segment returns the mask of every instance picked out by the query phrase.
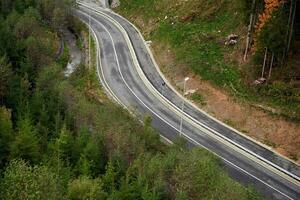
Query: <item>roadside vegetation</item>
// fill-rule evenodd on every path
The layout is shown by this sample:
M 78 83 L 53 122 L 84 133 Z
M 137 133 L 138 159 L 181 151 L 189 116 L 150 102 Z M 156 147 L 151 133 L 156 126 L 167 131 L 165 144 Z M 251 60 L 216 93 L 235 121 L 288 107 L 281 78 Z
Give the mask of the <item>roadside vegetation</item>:
M 257 48 L 260 48 L 253 62 L 241 63 L 243 52 L 245 46 L 244 41 L 246 33 L 246 27 L 248 24 L 248 18 L 251 6 L 251 1 L 247 0 L 219 1 L 218 2 L 201 0 L 182 1 L 170 0 L 158 1 L 143 0 L 139 1 L 129 0 L 122 0 L 121 6 L 117 10 L 133 20 L 138 26 L 142 27 L 147 39 L 162 42 L 171 46 L 171 50 L 175 55 L 178 63 L 186 65 L 195 73 L 219 87 L 224 88 L 235 96 L 248 101 L 262 103 L 280 110 L 281 115 L 296 121 L 300 120 L 299 88 L 285 81 L 291 74 L 297 74 L 297 69 L 292 69 L 288 66 L 275 68 L 274 74 L 274 79 L 268 84 L 256 87 L 252 86 L 253 81 L 261 75 L 261 67 L 264 51 L 259 45 L 267 44 L 271 45 L 271 47 L 281 49 L 277 46 L 282 37 L 276 38 L 276 34 L 284 35 L 282 31 L 277 34 L 273 27 L 281 27 L 278 25 L 267 26 L 263 31 L 259 39 L 261 41 Z M 227 36 L 233 33 L 238 33 L 240 37 L 244 37 L 235 47 L 224 45 Z M 273 32 L 272 39 L 267 35 L 271 31 Z M 268 44 L 273 41 L 275 44 Z
M 161 70 L 166 73 L 169 78 L 174 85 L 178 86 L 178 80 L 173 77 L 189 75 L 198 79 L 200 85 L 203 80 L 214 88 L 225 93 L 232 101 L 239 102 L 232 106 L 233 111 L 238 103 L 240 109 L 251 108 L 267 113 L 271 116 L 265 119 L 266 123 L 262 122 L 255 127 L 255 131 L 251 132 L 249 126 L 252 122 L 247 121 L 247 116 L 243 117 L 244 121 L 234 120 L 241 125 L 240 130 L 246 133 L 250 132 L 251 136 L 266 144 L 273 143 L 273 148 L 279 148 L 280 152 L 296 161 L 299 157 L 299 143 L 299 134 L 292 130 L 288 135 L 289 140 L 281 140 L 285 137 L 280 133 L 272 137 L 267 124 L 272 117 L 287 122 L 285 124 L 294 123 L 299 125 L 300 117 L 300 93 L 299 82 L 296 77 L 300 76 L 299 66 L 294 59 L 282 66 L 280 61 L 282 54 L 285 31 L 289 1 L 266 1 L 272 6 L 278 9 L 268 20 L 260 17 L 259 25 L 265 24 L 260 33 L 254 40 L 253 48 L 251 49 L 246 62 L 243 61 L 246 39 L 252 0 L 211 1 L 203 0 L 191 0 L 187 1 L 175 0 L 121 0 L 121 6 L 115 10 L 125 16 L 137 25 L 143 32 L 146 39 L 153 41 L 152 46 L 160 62 L 162 60 Z M 275 54 L 274 65 L 272 72 L 272 76 L 268 79 L 269 67 L 271 57 L 269 52 L 266 63 L 265 76 L 267 80 L 266 84 L 254 85 L 254 81 L 261 77 L 265 46 Z M 208 102 L 204 102 L 205 98 L 196 93 L 189 98 L 201 106 L 205 105 L 210 106 Z M 225 45 L 227 39 L 230 34 L 237 34 L 238 38 L 236 45 Z M 257 0 L 257 12 L 263 10 L 265 0 Z M 295 51 L 298 47 L 291 45 L 291 52 Z M 218 114 L 213 110 L 211 114 L 219 118 Z M 222 116 L 218 119 L 225 121 L 227 117 Z M 277 2 L 286 2 L 283 6 Z M 267 10 L 263 12 L 271 12 Z
M 251 0 L 216 1 L 192 0 L 187 1 L 169 0 L 158 1 L 156 0 L 142 0 L 138 1 L 130 0 L 121 0 L 121 6 L 116 10 L 132 19 L 144 32 L 147 39 L 157 41 L 170 46 L 172 51 L 175 55 L 178 63 L 186 65 L 196 74 L 200 75 L 203 79 L 209 81 L 218 87 L 223 88 L 230 93 L 240 99 L 256 103 L 261 103 L 275 108 L 279 110 L 280 115 L 292 120 L 299 121 L 300 117 L 299 88 L 286 80 L 290 78 L 290 75 L 299 73 L 296 68 L 288 67 L 278 67 L 274 69 L 274 77 L 269 84 L 253 87 L 252 84 L 255 79 L 260 77 L 262 61 L 264 52 L 260 48 L 252 62 L 242 63 L 243 51 L 246 48 L 244 43 L 251 5 Z M 276 38 L 276 35 L 284 35 L 282 30 L 274 28 L 279 26 L 278 21 L 274 20 L 278 25 L 267 25 L 258 39 L 262 41 L 257 45 L 266 44 L 274 48 L 278 47 L 281 37 Z M 235 46 L 225 46 L 226 37 L 233 33 L 238 33 L 240 38 L 239 44 Z M 275 34 L 269 36 L 270 30 Z
M 155 199 L 262 199 L 251 187 L 246 187 L 232 180 L 221 167 L 218 159 L 213 155 L 205 150 L 197 148 L 189 150 L 183 140 L 176 141 L 174 145 L 167 146 L 161 142 L 158 133 L 151 128 L 151 119 L 147 119 L 143 125 L 126 111 L 110 101 L 105 95 L 99 84 L 94 67 L 90 69 L 82 63 L 69 78 L 65 77 L 63 71 L 68 61 L 68 48 L 66 47 L 59 60 L 55 59 L 60 42 L 59 36 L 61 25 L 72 27 L 80 38 L 80 48 L 86 49 L 87 34 L 86 27 L 71 15 L 70 11 L 73 1 L 11 1 L 1 0 L 0 35 L 0 173 L 0 199 L 7 200 L 30 199 L 100 199 L 118 200 Z M 92 52 L 92 58 L 95 66 L 95 52 Z

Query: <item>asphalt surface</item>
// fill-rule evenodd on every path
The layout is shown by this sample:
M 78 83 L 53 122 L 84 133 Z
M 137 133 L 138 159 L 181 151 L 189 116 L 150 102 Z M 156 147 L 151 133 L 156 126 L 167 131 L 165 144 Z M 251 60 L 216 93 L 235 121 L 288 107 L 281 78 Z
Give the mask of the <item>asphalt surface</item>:
M 153 122 L 153 127 L 159 131 L 162 136 L 172 141 L 179 135 L 180 114 L 174 111 L 174 108 L 161 100 L 149 87 L 145 81 L 141 77 L 136 67 L 134 58 L 124 35 L 116 25 L 106 17 L 90 11 L 85 8 L 81 7 L 77 14 L 85 23 L 89 23 L 88 14 L 91 13 L 91 26 L 96 36 L 99 47 L 99 77 L 102 83 L 107 90 L 109 95 L 132 112 L 141 117 L 147 114 L 152 116 Z M 221 158 L 222 164 L 231 177 L 243 183 L 251 184 L 261 192 L 267 199 L 300 199 L 300 188 L 298 182 L 294 183 L 280 175 L 275 171 L 252 159 L 245 153 L 241 153 L 236 146 L 227 145 L 221 140 L 209 134 L 207 128 L 208 127 L 236 142 L 269 159 L 280 166 L 298 176 L 299 174 L 299 168 L 295 165 L 251 141 L 233 132 L 233 130 L 226 127 L 197 110 L 191 104 L 186 104 L 184 111 L 195 120 L 184 118 L 183 123 L 183 136 L 187 138 L 191 146 L 201 146 L 211 151 Z M 163 91 L 163 96 L 179 108 L 182 102 L 180 97 L 170 88 L 167 85 L 161 88 L 164 81 L 156 69 L 148 53 L 143 40 L 131 24 L 122 18 L 105 10 L 105 12 L 121 24 L 127 32 L 130 38 L 140 66 L 142 70 L 152 85 L 159 91 Z M 205 125 L 201 125 L 190 121 L 199 121 Z
M 269 150 L 241 135 L 236 133 L 236 131 L 213 119 L 206 114 L 196 109 L 192 104 L 186 103 L 184 107 L 184 112 L 191 116 L 196 121 L 201 122 L 204 128 L 206 126 L 211 128 L 215 131 L 222 134 L 227 138 L 239 144 L 248 149 L 250 149 L 255 153 L 265 158 L 286 170 L 294 174 L 299 177 L 300 175 L 300 170 L 299 166 Z M 149 54 L 148 53 L 143 41 L 139 34 L 136 30 L 128 21 L 121 17 L 111 12 L 103 11 L 107 14 L 111 16 L 119 22 L 126 30 L 128 32 L 139 61 L 141 67 L 148 79 L 151 83 L 159 92 L 176 106 L 179 108 L 181 107 L 182 99 L 166 84 L 161 84 L 165 82 L 157 70 Z

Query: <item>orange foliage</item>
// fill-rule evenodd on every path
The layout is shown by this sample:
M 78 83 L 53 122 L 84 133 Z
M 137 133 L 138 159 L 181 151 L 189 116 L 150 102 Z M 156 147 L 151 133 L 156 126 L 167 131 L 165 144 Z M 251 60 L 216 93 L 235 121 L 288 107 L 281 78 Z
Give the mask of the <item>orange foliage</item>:
M 266 23 L 271 17 L 273 12 L 281 6 L 286 0 L 264 0 L 265 4 L 265 8 L 263 13 L 259 15 L 258 20 L 258 24 L 257 22 L 256 28 L 258 32 L 263 28 Z
M 265 7 L 263 13 L 259 14 L 258 19 L 258 21 L 255 27 L 256 27 L 256 36 L 259 35 L 260 32 L 265 25 L 267 21 L 271 18 L 273 12 L 277 10 L 284 2 L 285 4 L 286 0 L 264 0 L 265 4 Z M 255 38 L 254 40 L 255 44 L 254 45 L 254 50 L 256 50 L 256 44 L 257 42 Z

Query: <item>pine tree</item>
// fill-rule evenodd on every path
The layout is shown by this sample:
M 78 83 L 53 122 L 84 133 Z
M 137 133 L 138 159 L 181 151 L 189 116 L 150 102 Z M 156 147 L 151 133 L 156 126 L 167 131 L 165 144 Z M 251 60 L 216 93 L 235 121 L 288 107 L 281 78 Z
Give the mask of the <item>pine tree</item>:
M 7 61 L 6 57 L 0 57 L 0 104 L 3 104 L 3 99 L 7 94 L 8 96 L 9 87 L 9 83 L 11 78 L 13 74 L 12 75 L 11 65 L 8 64 Z
M 39 161 L 40 157 L 40 152 L 39 139 L 37 136 L 37 132 L 30 119 L 27 115 L 25 117 L 17 122 L 17 132 L 15 136 L 14 140 L 11 145 L 11 157 L 14 158 L 19 158 L 23 159 L 32 163 L 36 163 Z
M 12 142 L 13 136 L 13 131 L 11 119 L 11 113 L 8 109 L 1 107 L 0 108 L 0 169 L 2 169 L 8 159 L 10 151 L 10 143 Z

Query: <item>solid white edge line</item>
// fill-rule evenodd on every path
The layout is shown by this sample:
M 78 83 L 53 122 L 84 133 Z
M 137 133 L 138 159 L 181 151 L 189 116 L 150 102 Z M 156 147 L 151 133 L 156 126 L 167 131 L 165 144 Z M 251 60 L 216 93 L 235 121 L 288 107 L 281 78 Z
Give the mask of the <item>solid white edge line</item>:
M 200 112 L 205 115 L 209 118 L 228 128 L 236 133 L 241 136 L 251 141 L 260 146 L 269 150 L 275 154 L 296 165 L 299 166 L 299 164 L 287 157 L 278 153 L 275 151 L 270 147 L 256 140 L 237 130 L 221 121 L 210 115 L 201 109 L 193 103 L 188 99 L 184 98 L 181 93 L 178 92 L 173 86 L 166 78 L 161 71 L 152 53 L 152 52 L 146 43 L 146 41 L 143 36 L 139 29 L 131 22 L 121 15 L 117 13 L 116 13 L 110 9 L 106 8 L 99 8 L 103 13 L 103 11 L 105 12 L 106 11 L 110 13 L 119 17 L 125 21 L 127 21 L 138 33 L 142 39 L 147 50 L 154 64 L 156 69 L 164 81 L 180 98 L 185 100 L 187 103 Z
M 164 100 L 175 108 L 177 111 L 178 112 L 184 115 L 189 119 L 193 121 L 194 123 L 198 124 L 206 129 L 211 132 L 215 134 L 226 141 L 245 151 L 246 152 L 262 161 L 270 165 L 280 171 L 297 180 L 298 182 L 294 183 L 299 186 L 300 177 L 299 177 L 288 171 L 279 166 L 272 162 L 271 162 L 263 157 L 246 148 L 243 146 L 221 134 L 213 129 L 209 127 L 203 123 L 197 120 L 185 112 L 182 112 L 182 110 L 165 97 L 160 93 L 158 91 L 151 83 L 147 77 L 145 75 L 144 81 L 145 79 L 148 83 L 148 85 L 152 86 L 157 94 L 158 95 Z M 111 16 L 107 16 L 113 19 L 111 20 L 114 20 Z M 125 29 L 124 31 L 127 33 L 127 32 Z M 115 23 L 117 23 L 121 26 L 118 22 Z M 102 13 L 106 15 L 108 14 Z M 189 120 L 184 120 L 187 121 Z
M 88 28 L 92 31 L 94 39 L 96 40 L 97 44 L 96 43 L 98 53 L 97 54 L 97 61 L 96 66 L 97 70 L 97 74 L 100 81 L 100 83 L 104 88 L 108 94 L 106 95 L 111 96 L 112 100 L 114 101 L 129 112 L 132 116 L 137 117 L 137 115 L 130 110 L 126 105 L 122 103 L 119 99 L 114 93 L 107 82 L 105 78 L 104 73 L 102 68 L 101 53 L 100 43 L 96 34 L 94 30 L 88 23 L 81 19 L 80 20 L 88 26 Z M 159 134 L 160 137 L 168 143 L 171 144 L 173 144 L 173 142 L 161 134 Z M 82 14 L 87 15 L 78 9 L 77 12 L 81 12 Z M 143 125 L 144 123 L 143 121 L 139 119 L 139 120 Z M 100 74 L 99 69 L 100 69 L 102 76 Z
M 159 95 L 166 101 L 174 107 L 177 111 L 183 114 L 195 123 L 196 123 L 205 128 L 209 131 L 215 134 L 223 139 L 228 142 L 234 145 L 243 150 L 251 155 L 268 164 L 278 170 L 293 178 L 299 182 L 295 182 L 294 183 L 299 186 L 299 183 L 300 178 L 297 176 L 284 169 L 277 165 L 273 163 L 259 155 L 235 142 L 229 139 L 223 135 L 211 128 L 201 122 L 198 121 L 191 116 L 184 112 L 182 113 L 182 111 L 175 105 L 157 91 L 157 90 L 150 82 L 150 86 L 154 87 L 156 91 L 157 94 Z M 106 18 L 111 18 L 108 20 L 112 21 L 112 20 L 116 22 L 113 22 L 119 24 L 120 27 L 123 28 L 120 24 L 110 16 L 105 13 L 102 12 L 83 4 L 82 5 L 92 10 L 98 14 L 102 15 L 106 15 Z M 124 31 L 127 33 L 125 29 Z M 148 79 L 145 80 L 149 81 Z M 283 177 L 283 178 L 287 179 L 284 177 Z
M 201 144 L 183 132 L 182 134 L 191 141 L 205 149 L 210 152 L 211 152 L 226 162 L 230 164 L 237 169 L 238 169 L 248 175 L 264 184 L 275 191 L 286 197 L 291 200 L 293 200 L 294 199 L 290 197 L 284 193 L 280 191 L 264 181 L 256 177 L 250 173 L 239 167 L 233 163 L 222 157 Z M 120 74 L 125 84 L 132 93 L 146 108 L 163 121 L 171 127 L 177 131 L 178 131 L 178 129 L 166 121 L 151 109 L 140 99 L 136 95 L 128 85 L 123 76 L 122 73 L 121 71 Z M 97 23 L 102 26 L 105 30 L 110 36 L 111 40 L 112 40 L 116 58 L 119 64 L 117 53 L 116 55 L 115 45 L 114 41 L 109 31 L 99 22 L 94 18 L 93 18 L 96 22 Z M 120 67 L 119 65 L 118 67 Z

